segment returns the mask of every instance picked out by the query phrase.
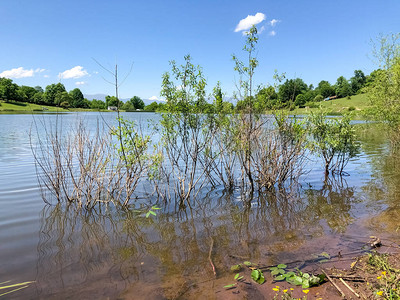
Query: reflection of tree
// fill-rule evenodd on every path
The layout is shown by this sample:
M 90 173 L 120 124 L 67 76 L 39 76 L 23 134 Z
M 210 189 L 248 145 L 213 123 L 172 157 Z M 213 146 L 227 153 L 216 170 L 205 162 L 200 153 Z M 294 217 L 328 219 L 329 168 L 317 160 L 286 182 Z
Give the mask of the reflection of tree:
M 310 189 L 306 191 L 309 206 L 308 210 L 312 212 L 312 216 L 317 224 L 320 220 L 325 220 L 330 228 L 335 232 L 340 232 L 342 233 L 346 231 L 347 227 L 353 220 L 353 218 L 350 213 L 352 207 L 352 203 L 355 201 L 354 192 L 354 188 L 348 187 L 345 179 L 341 176 L 335 177 L 327 177 L 324 186 L 319 190 Z
M 233 261 L 230 255 L 244 257 L 253 260 L 265 262 L 272 252 L 278 260 L 281 249 L 275 245 L 289 243 L 298 247 L 304 243 L 305 234 L 322 233 L 322 227 L 318 224 L 313 224 L 314 219 L 310 207 L 303 204 L 298 196 L 283 194 L 277 191 L 261 194 L 251 207 L 229 195 L 217 200 L 207 196 L 194 207 L 178 212 L 157 212 L 157 217 L 147 218 L 130 210 L 121 211 L 93 210 L 91 213 L 57 206 L 44 208 L 38 250 L 37 281 L 41 298 L 51 295 L 79 297 L 84 292 L 91 293 L 91 297 L 114 297 L 125 289 L 150 289 L 167 297 L 174 297 L 195 283 L 215 279 L 209 260 L 210 248 L 213 262 L 216 266 L 218 277 L 225 275 Z

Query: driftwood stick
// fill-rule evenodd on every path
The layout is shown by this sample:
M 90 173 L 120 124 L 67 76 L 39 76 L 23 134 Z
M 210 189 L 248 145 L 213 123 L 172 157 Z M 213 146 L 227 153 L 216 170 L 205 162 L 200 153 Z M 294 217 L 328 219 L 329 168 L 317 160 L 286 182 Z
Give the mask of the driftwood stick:
M 346 298 L 346 296 L 344 292 L 340 289 L 341 288 L 337 286 L 329 275 L 322 269 L 320 270 L 325 274 L 327 278 L 330 282 L 339 292 L 343 298 Z
M 211 256 L 213 248 L 214 241 L 212 237 L 211 238 L 211 243 L 209 251 L 209 255 L 208 257 L 210 264 L 211 264 L 214 275 L 215 276 L 217 276 L 216 270 L 215 266 L 212 261 Z
M 339 275 L 331 274 L 330 277 L 333 278 L 342 278 L 349 281 L 359 281 L 364 282 L 367 281 L 363 278 L 359 276 L 349 275 Z
M 361 298 L 360 297 L 347 283 L 341 278 L 338 279 L 353 293 L 357 298 Z

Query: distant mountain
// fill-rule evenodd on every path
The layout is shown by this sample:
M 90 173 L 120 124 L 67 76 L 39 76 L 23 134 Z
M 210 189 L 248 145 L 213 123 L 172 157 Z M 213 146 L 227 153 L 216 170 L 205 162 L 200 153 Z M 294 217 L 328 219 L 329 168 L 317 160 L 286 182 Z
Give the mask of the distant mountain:
M 107 95 L 105 94 L 85 94 L 84 97 L 89 100 L 93 100 L 93 99 L 105 101 L 105 99 Z M 142 99 L 145 104 L 146 105 L 148 105 L 155 101 L 154 100 L 146 99 Z M 129 98 L 125 98 L 127 99 L 119 99 L 124 102 L 125 102 L 131 99 Z M 157 100 L 156 102 L 158 103 L 162 103 L 164 101 Z

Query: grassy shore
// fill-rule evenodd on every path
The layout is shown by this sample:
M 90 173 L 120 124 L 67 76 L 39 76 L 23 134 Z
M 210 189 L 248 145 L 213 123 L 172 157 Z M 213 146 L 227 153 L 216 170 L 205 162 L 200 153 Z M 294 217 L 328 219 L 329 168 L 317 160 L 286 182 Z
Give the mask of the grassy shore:
M 75 108 L 65 109 L 60 107 L 41 105 L 30 103 L 13 101 L 7 102 L 0 100 L 0 112 L 7 113 L 24 113 L 47 112 L 61 112 L 84 111 L 99 111 L 97 110 L 89 109 Z M 101 110 L 104 111 L 108 111 L 106 110 Z
M 335 115 L 340 115 L 352 111 L 357 115 L 361 115 L 370 105 L 367 94 L 361 94 L 355 95 L 350 97 L 350 99 L 346 98 L 337 99 L 328 101 L 323 101 L 315 103 L 316 107 L 312 108 L 307 107 L 305 108 L 297 108 L 292 112 L 297 115 L 302 114 L 308 114 L 312 110 L 316 109 L 321 108 L 328 112 L 328 114 Z

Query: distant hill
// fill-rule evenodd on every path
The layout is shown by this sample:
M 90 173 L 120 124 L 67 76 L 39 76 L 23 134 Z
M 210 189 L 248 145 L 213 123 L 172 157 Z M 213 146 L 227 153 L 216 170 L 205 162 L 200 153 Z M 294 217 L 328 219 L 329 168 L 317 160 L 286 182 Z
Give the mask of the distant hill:
M 84 97 L 89 100 L 93 100 L 93 99 L 105 101 L 105 99 L 107 95 L 105 94 L 84 94 Z M 142 99 L 145 104 L 146 105 L 148 105 L 155 101 L 154 100 L 144 99 Z M 119 99 L 124 102 L 125 102 L 129 100 L 131 98 L 128 98 L 124 99 Z M 158 103 L 162 103 L 164 101 L 157 100 L 156 102 Z

